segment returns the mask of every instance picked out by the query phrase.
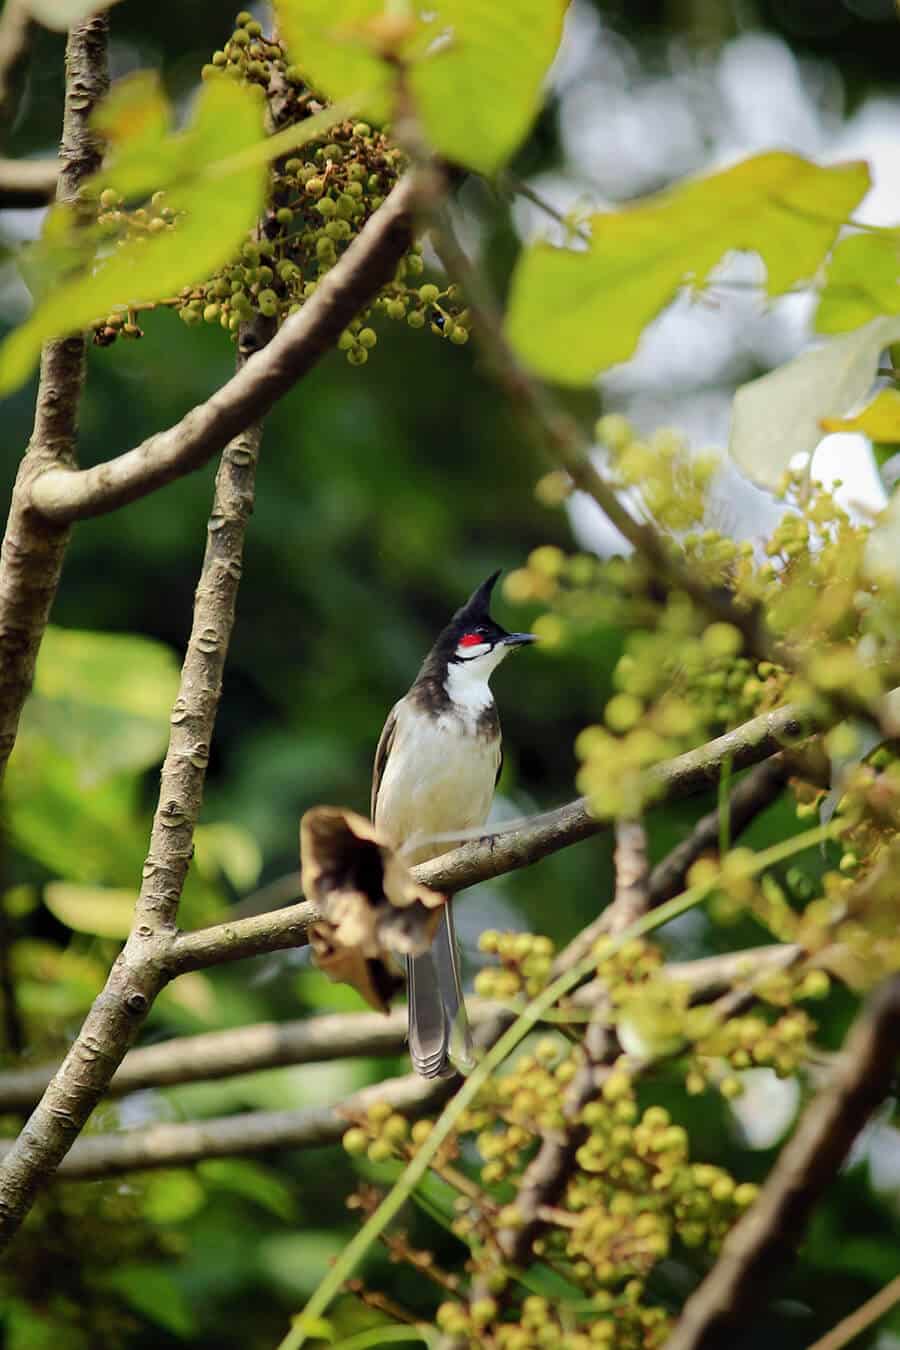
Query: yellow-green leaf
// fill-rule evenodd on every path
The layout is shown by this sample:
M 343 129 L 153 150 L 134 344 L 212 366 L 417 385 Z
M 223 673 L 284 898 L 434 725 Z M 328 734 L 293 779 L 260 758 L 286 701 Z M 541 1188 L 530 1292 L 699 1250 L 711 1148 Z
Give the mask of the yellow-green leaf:
M 74 931 L 102 937 L 125 939 L 130 932 L 136 897 L 135 891 L 56 881 L 47 884 L 44 889 L 44 903 L 56 919 Z
M 900 229 L 874 234 L 850 235 L 835 246 L 825 272 L 825 282 L 815 316 L 815 327 L 821 333 L 838 333 L 854 329 L 881 315 L 900 313 Z
M 542 82 L 558 46 L 566 0 L 439 0 L 429 5 L 410 5 L 407 17 L 380 0 L 346 0 L 336 7 L 331 0 L 276 0 L 279 26 L 292 58 L 315 88 L 332 98 L 359 97 L 361 111 L 379 124 L 394 115 L 398 89 L 398 60 L 406 71 L 414 107 L 429 145 L 450 160 L 489 175 L 500 167 L 522 141 L 539 108 Z
M 859 413 L 851 417 L 839 418 L 822 418 L 821 425 L 823 430 L 829 432 L 859 432 L 867 436 L 872 440 L 885 443 L 900 443 L 900 391 L 888 388 L 883 390 Z
M 754 157 L 722 172 L 687 183 L 619 210 L 593 216 L 590 248 L 578 252 L 538 243 L 524 252 L 514 275 L 508 322 L 508 335 L 525 361 L 543 375 L 571 386 L 589 383 L 598 372 L 632 356 L 642 332 L 686 284 L 701 286 L 728 251 L 757 251 L 767 267 L 767 291 L 774 296 L 814 274 L 832 246 L 839 228 L 869 188 L 867 165 L 858 162 L 822 167 L 793 154 L 775 152 Z
M 159 139 L 158 120 L 136 118 L 136 133 L 153 168 L 152 185 L 166 190 L 168 204 L 181 215 L 177 229 L 131 239 L 122 246 L 109 249 L 88 230 L 85 235 L 92 250 L 79 269 L 48 292 L 27 321 L 0 346 L 0 393 L 6 393 L 27 378 L 46 339 L 81 329 L 118 306 L 161 299 L 207 277 L 230 258 L 259 215 L 264 197 L 266 169 L 251 156 L 241 155 L 264 139 L 262 105 L 257 90 L 223 78 L 206 81 L 199 95 L 191 124 L 181 134 Z M 140 159 L 131 155 L 126 136 L 120 162 L 131 191 L 150 187 L 139 171 Z M 222 173 L 222 161 L 234 161 L 233 172 Z M 105 178 L 116 184 L 115 160 Z
M 567 0 L 446 0 L 436 8 L 425 52 L 413 66 L 410 78 L 413 95 L 428 141 L 449 160 L 491 175 L 511 157 L 525 136 L 540 107 L 543 80 L 559 44 Z

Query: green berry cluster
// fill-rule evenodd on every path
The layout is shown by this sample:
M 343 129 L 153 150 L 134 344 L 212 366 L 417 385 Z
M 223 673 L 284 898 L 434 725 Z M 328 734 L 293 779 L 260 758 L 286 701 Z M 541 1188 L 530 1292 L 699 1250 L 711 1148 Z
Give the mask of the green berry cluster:
M 120 248 L 127 244 L 140 246 L 156 236 L 174 230 L 177 225 L 177 213 L 167 202 L 164 191 L 155 192 L 144 206 L 127 210 L 124 198 L 112 188 L 102 190 L 97 201 L 97 230 L 105 246 Z M 92 330 L 92 341 L 99 346 L 109 346 L 119 337 L 132 339 L 144 336 L 138 322 L 139 312 L 157 308 L 155 303 L 132 306 L 125 306 L 96 321 Z
M 493 930 L 487 930 L 480 935 L 479 946 L 482 952 L 500 957 L 500 968 L 491 967 L 481 970 L 475 978 L 475 991 L 482 997 L 500 1000 L 513 997 L 523 992 L 530 997 L 539 993 L 546 983 L 550 973 L 555 946 L 549 938 L 528 933 L 500 933 Z
M 216 275 L 169 300 L 140 308 L 173 307 L 187 325 L 218 324 L 235 338 L 241 326 L 260 315 L 280 323 L 302 307 L 392 189 L 406 166 L 406 157 L 384 132 L 363 121 L 343 120 L 293 154 L 277 162 L 271 170 L 269 198 L 264 217 L 233 260 Z M 379 317 L 405 322 L 412 329 L 426 329 L 458 346 L 469 339 L 470 316 L 457 285 L 440 286 L 423 278 L 425 267 L 420 244 L 414 244 L 397 266 L 394 277 L 340 335 L 337 345 L 352 366 L 365 365 L 379 338 L 373 322 Z M 203 79 L 236 79 L 260 85 L 267 91 L 279 128 L 303 121 L 323 105 L 305 85 L 299 68 L 289 64 L 280 41 L 265 36 L 259 22 L 243 11 L 229 40 L 203 69 Z M 155 209 L 156 196 L 148 207 L 129 212 L 118 199 L 101 205 L 100 228 L 123 240 L 178 226 L 173 212 L 164 206 Z M 120 335 L 140 336 L 132 311 L 124 319 L 115 315 L 98 322 L 94 340 L 104 346 Z

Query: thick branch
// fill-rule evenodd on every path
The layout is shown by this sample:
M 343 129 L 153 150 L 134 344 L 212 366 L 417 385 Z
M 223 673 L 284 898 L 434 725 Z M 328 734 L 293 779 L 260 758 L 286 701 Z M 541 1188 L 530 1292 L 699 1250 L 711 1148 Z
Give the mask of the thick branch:
M 73 472 L 76 459 L 77 413 L 84 375 L 84 342 L 80 336 L 50 341 L 43 347 L 33 433 L 16 478 L 0 559 L 0 776 L 14 745 L 21 710 L 32 683 L 36 658 L 59 579 L 69 533 L 62 522 L 49 523 L 30 508 L 32 485 L 44 472 Z M 107 24 L 103 15 L 72 28 L 66 51 L 66 95 L 57 194 L 59 201 L 74 202 L 82 181 L 100 167 L 100 149 L 89 125 L 91 112 L 108 87 L 106 60 Z
M 45 206 L 55 195 L 59 172 L 58 160 L 42 159 L 28 160 L 0 159 L 0 209 L 39 207 Z
M 431 175 L 409 174 L 396 187 L 331 270 L 318 283 L 314 294 L 295 315 L 289 317 L 265 351 L 177 424 L 111 460 L 86 470 L 53 469 L 33 484 L 31 502 L 36 510 L 58 525 L 112 511 L 198 468 L 255 420 L 263 416 L 335 344 L 342 331 L 390 277 L 412 240 L 412 213 L 424 193 L 438 190 Z
M 760 1308 L 763 1284 L 784 1269 L 791 1258 L 814 1207 L 837 1174 L 861 1128 L 891 1088 L 900 1044 L 900 975 L 885 982 L 851 1030 L 830 1081 L 807 1108 L 792 1139 L 783 1150 L 754 1205 L 728 1236 L 716 1266 L 689 1300 L 667 1344 L 667 1350 L 710 1350 L 733 1343 L 736 1324 L 745 1329 L 754 1308 Z
M 337 1143 L 353 1120 L 359 1118 L 373 1102 L 388 1102 L 400 1113 L 415 1117 L 440 1106 L 453 1090 L 453 1080 L 424 1080 L 415 1074 L 369 1086 L 334 1106 L 315 1107 L 297 1111 L 247 1113 L 219 1119 L 176 1124 L 164 1123 L 114 1134 L 88 1136 L 77 1141 L 57 1171 L 61 1178 L 87 1180 L 154 1168 L 184 1166 L 204 1159 L 252 1154 L 278 1149 L 315 1147 Z
M 0 1169 L 0 1240 L 9 1240 L 29 1208 L 40 1184 L 53 1173 L 99 1101 L 168 976 L 166 962 L 181 893 L 193 849 L 193 833 L 200 811 L 206 769 L 241 571 L 244 535 L 252 506 L 261 426 L 244 431 L 225 449 L 217 476 L 205 554 L 196 593 L 192 629 L 182 669 L 180 691 L 172 711 L 170 741 L 161 774 L 160 793 L 131 934 L 70 1050 Z
M 483 881 L 532 864 L 544 857 L 609 828 L 609 823 L 592 817 L 586 798 L 580 798 L 559 808 L 522 821 L 520 825 L 473 841 L 412 869 L 416 879 L 437 890 L 456 893 Z M 790 706 L 762 715 L 698 748 L 657 765 L 646 776 L 656 804 L 704 791 L 716 783 L 725 762 L 737 771 L 777 753 L 783 746 L 804 734 L 806 729 Z M 290 907 L 175 936 L 166 960 L 169 975 L 306 944 L 308 927 L 322 915 L 311 902 L 303 901 Z

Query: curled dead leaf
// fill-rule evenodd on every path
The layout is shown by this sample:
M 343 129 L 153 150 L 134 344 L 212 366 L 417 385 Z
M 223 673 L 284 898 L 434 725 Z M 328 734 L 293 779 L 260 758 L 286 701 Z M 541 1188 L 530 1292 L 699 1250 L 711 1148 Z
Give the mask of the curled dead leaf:
M 310 933 L 317 964 L 333 979 L 352 984 L 371 1006 L 384 1011 L 397 984 L 396 957 L 420 954 L 428 949 L 436 929 L 443 896 L 416 882 L 406 866 L 366 818 L 341 807 L 317 807 L 305 813 L 300 822 L 302 892 L 321 907 L 324 918 Z

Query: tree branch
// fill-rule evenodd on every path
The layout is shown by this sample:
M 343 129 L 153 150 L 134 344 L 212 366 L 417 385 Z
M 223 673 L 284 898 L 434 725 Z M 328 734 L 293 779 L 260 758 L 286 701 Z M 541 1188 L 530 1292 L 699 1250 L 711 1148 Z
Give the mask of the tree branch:
M 719 849 L 721 813 L 718 807 L 699 820 L 690 834 L 653 869 L 649 884 L 651 907 L 655 907 L 682 890 L 689 868 L 705 852 Z M 730 793 L 726 809 L 731 837 L 735 838 L 781 794 L 788 777 L 789 769 L 783 755 L 776 755 L 757 766 L 740 781 Z
M 519 825 L 475 840 L 411 869 L 416 880 L 436 890 L 457 893 L 480 882 L 532 864 L 553 853 L 610 828 L 610 823 L 591 816 L 587 799 L 580 798 L 557 809 L 523 820 Z M 656 765 L 648 771 L 647 780 L 655 805 L 684 797 L 714 786 L 726 761 L 735 771 L 761 761 L 808 732 L 791 706 L 759 716 L 696 749 Z M 166 958 L 169 977 L 196 969 L 306 944 L 308 927 L 323 916 L 309 900 L 279 910 L 175 935 Z
M 386 1015 L 372 1012 L 324 1015 L 281 1023 L 268 1022 L 171 1040 L 129 1051 L 108 1085 L 107 1096 L 113 1098 L 144 1089 L 211 1080 L 277 1067 L 361 1056 L 386 1056 L 402 1053 L 406 1037 L 406 1008 L 396 1008 Z M 0 1072 L 0 1112 L 16 1111 L 31 1107 L 45 1090 L 55 1073 L 56 1064 Z
M 88 469 L 53 468 L 32 483 L 31 505 L 56 526 L 112 511 L 200 467 L 252 422 L 265 414 L 336 342 L 342 331 L 390 277 L 412 241 L 413 213 L 418 204 L 441 187 L 435 173 L 410 173 L 396 186 L 299 311 L 288 318 L 263 353 L 174 426 L 113 459 Z
M 207 1081 L 271 1068 L 343 1058 L 389 1056 L 402 1053 L 406 1038 L 406 1013 L 402 1006 L 387 1013 L 326 1014 L 280 1023 L 269 1022 L 180 1038 L 129 1051 L 111 1079 L 105 1096 L 116 1099 L 135 1091 L 197 1081 Z M 801 950 L 792 944 L 769 945 L 664 966 L 667 978 L 690 986 L 692 1002 L 707 1001 L 749 976 L 785 968 L 797 960 Z M 46 1089 L 58 1068 L 56 1062 L 0 1072 L 0 1114 L 31 1108 Z M 514 1010 L 494 1001 L 471 997 L 466 1003 L 471 1020 L 480 1027 L 499 1015 L 506 1025 L 515 1015 Z M 596 979 L 571 995 L 573 1003 L 589 1007 L 606 998 L 606 984 Z
M 439 1107 L 455 1088 L 453 1079 L 425 1080 L 415 1074 L 372 1085 L 333 1106 L 313 1107 L 298 1111 L 256 1112 L 198 1122 L 157 1124 L 120 1133 L 92 1135 L 78 1140 L 57 1170 L 63 1180 L 87 1180 L 154 1168 L 182 1166 L 210 1158 L 253 1154 L 277 1149 L 315 1147 L 337 1143 L 354 1119 L 361 1117 L 372 1102 L 388 1102 L 396 1111 L 413 1117 Z M 0 1143 L 0 1158 L 5 1159 Z
M 69 535 L 64 523 L 45 521 L 30 508 L 33 482 L 45 472 L 71 472 L 76 460 L 77 413 L 84 377 L 85 342 L 81 336 L 52 340 L 43 346 L 33 432 L 16 478 L 0 559 L 0 776 L 14 745 L 21 710 L 32 683 L 36 657 L 57 587 Z M 106 58 L 107 22 L 103 14 L 71 29 L 66 51 L 66 93 L 57 194 L 58 201 L 75 202 L 81 183 L 100 167 L 100 147 L 88 124 L 92 111 L 108 87 Z
M 900 1274 L 868 1300 L 839 1322 L 824 1336 L 811 1345 L 807 1350 L 839 1350 L 866 1330 L 893 1308 L 900 1300 Z
M 39 207 L 47 205 L 55 196 L 59 172 L 59 165 L 56 159 L 0 159 L 0 209 Z
M 763 1285 L 790 1262 L 810 1214 L 843 1163 L 856 1136 L 891 1087 L 900 1043 L 900 974 L 885 981 L 851 1029 L 830 1081 L 807 1108 L 793 1137 L 783 1149 L 755 1204 L 727 1237 L 717 1264 L 687 1303 L 665 1350 L 710 1350 L 733 1343 L 735 1324 L 745 1327 L 754 1307 L 759 1308 Z
M 216 479 L 205 554 L 196 593 L 192 628 L 182 668 L 180 689 L 171 716 L 171 732 L 132 931 L 66 1057 L 0 1168 L 0 1242 L 9 1240 L 30 1207 L 39 1185 L 53 1173 L 110 1083 L 110 1079 L 135 1038 L 155 998 L 168 979 L 165 957 L 171 944 L 179 900 L 193 849 L 193 832 L 199 813 L 225 659 L 233 623 L 246 526 L 252 507 L 261 429 L 259 424 L 239 434 L 225 450 Z

